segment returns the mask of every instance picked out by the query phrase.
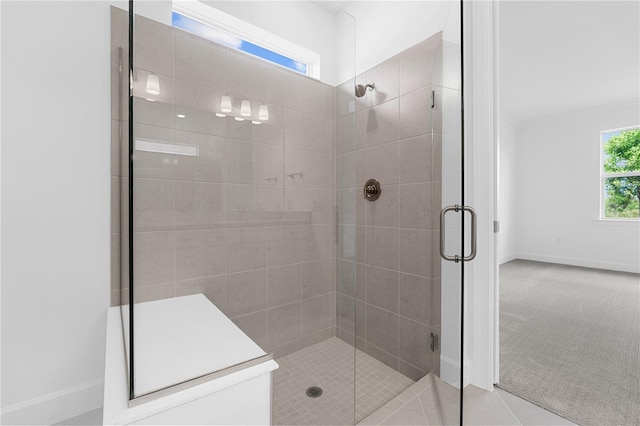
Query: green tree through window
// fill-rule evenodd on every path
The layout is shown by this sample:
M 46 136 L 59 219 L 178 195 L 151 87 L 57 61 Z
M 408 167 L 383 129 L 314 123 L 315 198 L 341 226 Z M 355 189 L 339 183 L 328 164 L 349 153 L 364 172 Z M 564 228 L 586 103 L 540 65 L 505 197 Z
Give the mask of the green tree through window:
M 604 212 L 605 218 L 640 218 L 640 129 L 629 130 L 603 133 L 604 175 Z

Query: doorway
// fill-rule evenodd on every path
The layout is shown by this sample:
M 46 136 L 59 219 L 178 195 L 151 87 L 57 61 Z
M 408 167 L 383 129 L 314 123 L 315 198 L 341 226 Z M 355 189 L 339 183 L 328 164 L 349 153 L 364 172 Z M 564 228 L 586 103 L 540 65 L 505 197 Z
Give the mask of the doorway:
M 500 289 L 500 370 L 498 386 L 578 424 L 640 424 L 640 248 L 640 224 L 636 208 L 638 194 L 633 192 L 636 173 L 631 151 L 640 147 L 640 118 L 639 97 L 640 49 L 637 23 L 640 10 L 638 2 L 500 2 L 498 15 L 499 159 L 499 215 L 498 254 Z M 612 145 L 628 138 L 627 154 L 613 161 Z M 627 192 L 615 190 L 624 183 Z

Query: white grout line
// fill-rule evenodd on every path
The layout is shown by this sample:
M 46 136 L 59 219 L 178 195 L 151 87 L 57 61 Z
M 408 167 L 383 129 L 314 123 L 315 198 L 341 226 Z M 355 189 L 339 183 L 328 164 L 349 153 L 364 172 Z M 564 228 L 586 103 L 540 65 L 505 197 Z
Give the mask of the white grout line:
M 522 421 L 519 416 L 516 415 L 516 414 L 511 408 L 507 402 L 503 399 L 501 394 L 500 393 L 496 388 L 494 391 L 498 397 L 511 413 L 514 417 L 515 418 L 519 421 L 520 425 L 523 425 Z
M 421 397 L 419 396 L 423 394 L 421 393 L 415 398 L 417 399 L 420 406 L 425 420 L 425 424 L 428 425 L 429 425 L 429 420 L 426 414 L 424 407 L 420 398 Z

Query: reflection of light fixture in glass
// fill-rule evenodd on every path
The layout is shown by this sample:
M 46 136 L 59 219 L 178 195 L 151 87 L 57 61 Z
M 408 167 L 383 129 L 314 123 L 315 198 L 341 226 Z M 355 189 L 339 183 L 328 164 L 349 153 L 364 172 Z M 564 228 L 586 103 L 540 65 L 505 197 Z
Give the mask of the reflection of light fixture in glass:
M 233 118 L 237 121 L 244 121 L 245 119 L 241 117 L 235 117 Z
M 253 120 L 252 123 L 252 124 L 257 125 L 263 124 L 260 122 L 262 121 L 257 121 Z
M 183 145 L 166 141 L 135 139 L 135 150 L 140 151 L 188 156 L 199 156 L 199 147 L 194 145 Z M 165 158 L 164 164 L 169 164 Z
M 260 104 L 258 118 L 262 121 L 268 121 L 269 119 L 269 113 L 268 106 L 265 104 L 261 105 Z
M 177 118 L 183 119 L 186 118 L 186 115 L 182 114 L 177 114 Z
M 151 98 L 145 98 L 146 101 L 151 102 L 156 102 L 156 100 Z
M 158 95 L 160 94 L 160 90 L 159 79 L 157 75 L 153 74 L 148 74 L 147 76 L 146 89 L 147 93 L 150 94 L 154 95 Z
M 216 113 L 216 115 L 215 113 L 216 117 L 222 118 L 226 117 L 226 114 L 220 113 Z
M 232 112 L 232 105 L 230 96 L 226 95 L 223 95 L 221 99 L 221 103 L 220 107 L 222 113 L 228 113 Z
M 250 101 L 246 100 L 242 100 L 241 105 L 240 114 L 245 117 L 247 117 L 251 116 L 251 106 Z

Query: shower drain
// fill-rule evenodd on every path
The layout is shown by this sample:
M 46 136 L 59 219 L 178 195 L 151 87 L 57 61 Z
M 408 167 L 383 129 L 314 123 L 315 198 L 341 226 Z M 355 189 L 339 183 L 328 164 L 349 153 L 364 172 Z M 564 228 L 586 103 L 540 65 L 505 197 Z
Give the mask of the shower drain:
M 322 395 L 323 391 L 320 387 L 312 386 L 313 387 L 309 387 L 306 391 L 306 395 L 311 398 L 316 398 Z

